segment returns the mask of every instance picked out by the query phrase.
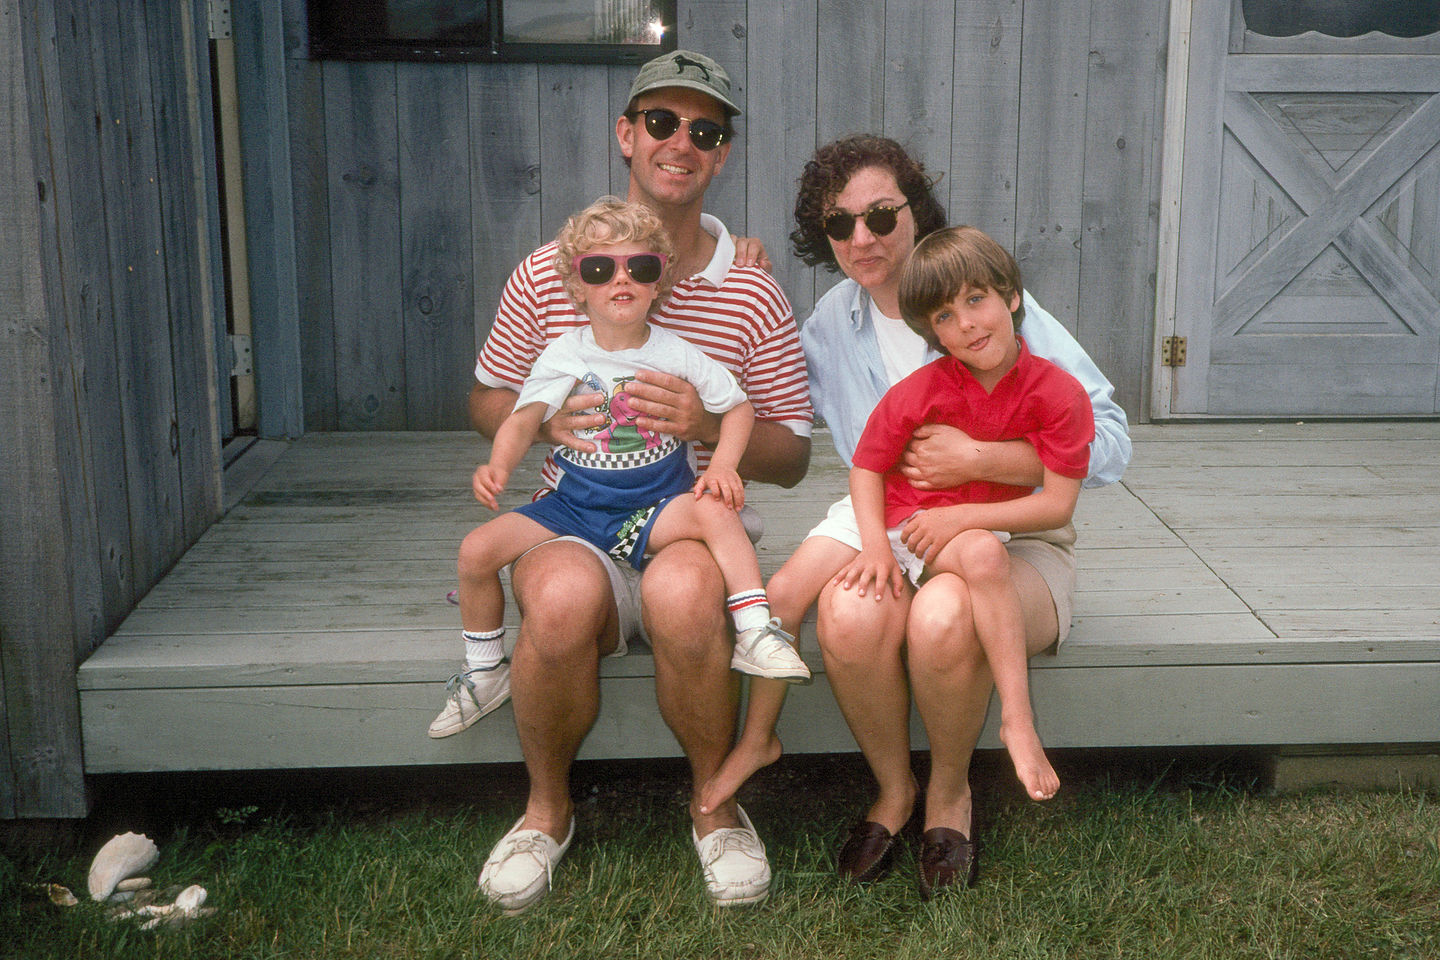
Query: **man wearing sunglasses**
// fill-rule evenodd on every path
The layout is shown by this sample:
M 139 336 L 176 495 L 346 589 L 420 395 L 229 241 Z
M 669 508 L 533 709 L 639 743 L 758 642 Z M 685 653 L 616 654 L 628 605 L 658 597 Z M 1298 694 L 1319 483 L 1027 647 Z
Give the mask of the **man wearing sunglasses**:
M 645 637 L 654 651 L 658 707 L 692 766 L 692 837 L 710 899 L 722 906 L 759 902 L 768 895 L 771 869 L 753 825 L 733 801 L 703 815 L 697 792 L 725 760 L 737 720 L 738 686 L 730 668 L 732 641 L 719 572 L 703 544 L 687 540 L 662 548 L 639 578 L 581 542 L 564 539 L 544 543 L 514 563 L 511 585 L 523 617 L 508 672 L 493 671 L 484 684 L 509 683 L 531 787 L 522 825 L 528 841 L 494 872 L 504 880 L 481 888 L 505 912 L 519 912 L 546 894 L 573 823 L 568 771 L 599 711 L 598 659 L 625 653 L 628 640 Z M 734 244 L 723 223 L 701 212 L 706 189 L 728 159 L 738 113 L 727 73 L 711 58 L 682 49 L 642 65 L 615 133 L 630 173 L 628 200 L 645 203 L 660 216 L 674 247 L 681 280 L 650 321 L 691 341 L 734 373 L 756 411 L 754 428 L 739 470 L 744 479 L 794 486 L 808 468 L 812 416 L 798 332 L 789 303 L 775 281 L 758 267 L 737 265 Z M 478 359 L 469 412 L 475 428 L 490 438 L 511 409 L 530 367 L 547 342 L 585 322 L 561 288 L 551 242 L 519 265 L 504 290 L 494 324 Z M 718 436 L 719 418 L 705 411 L 691 385 L 663 374 L 644 373 L 628 389 L 641 416 L 636 426 L 691 441 L 703 466 Z M 575 430 L 604 422 L 593 410 L 601 394 L 574 396 L 542 429 L 542 441 L 590 452 L 592 445 L 576 439 Z M 452 683 L 453 695 L 436 723 L 449 733 L 461 731 L 503 700 L 504 690 L 485 689 Z M 547 463 L 545 481 L 554 482 L 553 465 Z

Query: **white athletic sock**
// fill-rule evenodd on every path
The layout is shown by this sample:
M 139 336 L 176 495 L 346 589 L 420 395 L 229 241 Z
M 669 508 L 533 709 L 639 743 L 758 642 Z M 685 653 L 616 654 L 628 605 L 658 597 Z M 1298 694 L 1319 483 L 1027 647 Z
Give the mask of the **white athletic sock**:
M 503 626 L 497 630 L 476 632 L 462 631 L 465 644 L 467 669 L 492 668 L 499 664 L 504 656 L 503 639 L 506 631 Z
M 763 588 L 738 593 L 727 598 L 726 603 L 737 633 L 750 629 L 764 627 L 771 617 L 767 596 Z

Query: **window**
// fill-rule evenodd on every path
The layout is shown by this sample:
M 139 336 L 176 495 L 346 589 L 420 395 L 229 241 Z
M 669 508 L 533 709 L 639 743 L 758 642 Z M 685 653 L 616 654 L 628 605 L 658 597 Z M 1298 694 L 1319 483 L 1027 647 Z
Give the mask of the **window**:
M 310 56 L 315 59 L 639 63 L 675 49 L 676 0 L 307 0 Z
M 1242 0 L 1246 28 L 1262 35 L 1277 37 L 1292 36 L 1309 31 L 1335 37 L 1353 37 L 1373 31 L 1397 37 L 1414 37 L 1427 35 L 1440 30 L 1440 0 Z

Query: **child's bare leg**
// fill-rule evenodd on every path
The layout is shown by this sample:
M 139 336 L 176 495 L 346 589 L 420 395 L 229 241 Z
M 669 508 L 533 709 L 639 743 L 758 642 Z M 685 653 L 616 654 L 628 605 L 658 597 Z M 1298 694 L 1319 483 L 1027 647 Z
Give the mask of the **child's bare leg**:
M 556 534 L 525 515 L 511 512 L 502 514 L 471 531 L 462 542 L 458 563 L 459 588 L 458 596 L 463 628 L 468 631 L 489 631 L 497 629 L 503 624 L 505 600 L 498 572 L 532 547 L 555 538 Z
M 763 583 L 757 556 L 737 512 L 709 494 L 698 499 L 689 494 L 682 494 L 667 502 L 652 525 L 646 553 L 654 553 L 679 540 L 699 540 L 705 543 L 721 572 L 727 594 L 760 589 Z
M 1018 776 L 1032 800 L 1051 799 L 1059 788 L 1059 777 L 1048 760 L 1035 727 L 1028 685 L 1028 660 L 1021 600 L 1011 576 L 1009 556 L 999 539 L 986 530 L 970 530 L 962 533 L 943 548 L 934 565 L 937 570 L 954 573 L 964 580 L 970 592 L 976 634 L 988 660 L 1001 705 L 1000 738 L 1010 754 Z
M 701 796 L 702 813 L 717 808 L 735 794 L 752 774 L 781 757 L 783 747 L 776 730 L 789 683 L 754 676 L 751 681 L 745 721 L 740 737 L 720 768 L 704 786 Z M 785 631 L 797 637 L 806 614 L 815 603 L 825 585 L 857 553 L 854 549 L 828 537 L 816 536 L 807 539 L 766 585 L 773 615 L 779 618 Z

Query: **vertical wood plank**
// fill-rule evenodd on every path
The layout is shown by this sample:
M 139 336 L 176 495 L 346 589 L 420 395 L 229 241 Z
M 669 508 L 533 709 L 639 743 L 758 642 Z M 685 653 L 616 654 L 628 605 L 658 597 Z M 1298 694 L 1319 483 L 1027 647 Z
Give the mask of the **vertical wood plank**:
M 541 236 L 547 240 L 554 237 L 566 218 L 608 192 L 610 184 L 608 161 L 615 120 L 610 114 L 608 72 L 577 65 L 546 64 L 538 67 L 539 91 L 538 103 L 541 174 Z
M 1081 198 L 1084 162 L 1085 83 L 1092 0 L 1057 0 L 1048 4 L 1026 4 L 1023 19 L 1015 254 L 1029 287 L 1040 303 L 1073 332 L 1078 299 Z
M 231 4 L 235 43 L 235 74 L 240 116 L 249 286 L 256 380 L 257 428 L 262 437 L 298 437 L 305 429 L 296 269 L 295 224 L 288 135 L 289 111 L 285 70 L 285 33 L 281 10 L 273 4 Z
M 951 170 L 952 108 L 955 67 L 956 11 L 951 4 L 932 4 L 924 16 L 890 15 L 885 21 L 884 95 L 883 133 L 902 144 L 911 155 L 920 158 L 931 171 Z M 938 183 L 937 193 L 948 210 L 949 177 Z
M 473 379 L 473 355 L 484 340 L 494 320 L 504 283 L 515 266 L 543 241 L 541 233 L 540 158 L 540 122 L 537 107 L 538 70 L 533 64 L 482 64 L 468 68 L 470 137 L 469 181 L 473 223 L 472 250 L 474 285 L 474 347 L 468 368 Z
M 402 271 L 401 312 L 404 332 L 406 425 L 411 429 L 435 430 L 466 429 L 469 385 L 473 378 L 473 288 L 469 277 L 472 248 L 470 233 L 469 148 L 466 69 L 463 65 L 401 64 L 397 66 L 397 88 L 400 183 L 411 185 L 400 194 L 400 230 Z
M 43 95 L 32 98 L 33 109 L 44 116 L 34 127 L 48 131 L 48 168 L 39 172 L 47 185 L 41 219 L 48 269 L 46 295 L 51 315 L 69 318 L 62 330 L 51 330 L 58 417 L 73 426 L 56 436 L 63 469 L 60 477 L 71 548 L 74 614 L 82 657 L 119 623 L 135 601 L 123 452 L 118 443 L 100 441 L 120 432 L 119 374 L 113 355 L 113 315 L 111 306 L 103 197 L 94 185 L 99 181 L 99 157 L 95 118 L 95 76 L 86 17 L 70 1 L 34 6 L 33 41 L 25 45 L 32 76 L 46 76 Z
M 817 0 L 780 0 L 774 3 L 753 5 L 749 10 L 747 75 L 749 79 L 748 113 L 745 134 L 750 143 L 744 174 L 747 184 L 747 232 L 763 241 L 774 265 L 774 274 L 790 299 L 797 318 L 809 316 L 815 299 L 814 269 L 805 266 L 790 253 L 789 234 L 792 229 L 797 179 L 816 145 L 816 118 Z
M 51 12 L 31 10 L 28 24 L 17 2 L 0 1 L 0 145 L 10 183 L 0 187 L 0 217 L 7 225 L 0 238 L 0 370 L 0 571 L 0 735 L 0 817 L 78 817 L 87 813 L 75 669 L 83 644 L 77 633 L 77 613 L 62 471 L 74 449 L 59 445 L 75 412 L 55 376 L 51 342 L 63 319 L 51 311 L 65 301 L 53 274 L 47 291 L 42 270 L 60 264 L 53 203 L 47 202 L 53 190 L 48 90 L 58 83 L 56 64 L 40 52 L 52 50 L 53 21 L 39 19 Z
M 72 613 L 68 542 L 55 533 L 64 529 L 65 512 L 57 495 L 59 466 L 55 406 L 50 373 L 49 319 L 0 316 L 0 434 L 5 439 L 0 464 L 0 558 L 6 574 L 0 578 L 0 671 L 3 675 L 8 752 L 6 775 L 0 777 L 0 798 L 10 793 L 9 816 L 74 817 L 86 814 L 78 702 L 74 679 L 77 639 Z
M 173 341 L 170 335 L 159 199 L 146 32 L 144 19 L 106 4 L 90 5 L 92 55 L 104 71 L 104 83 L 97 85 L 102 187 L 109 214 L 107 229 L 115 320 L 116 357 L 123 374 L 120 397 L 123 426 L 121 435 L 129 484 L 130 538 L 137 590 L 147 590 L 182 552 L 185 544 L 180 518 L 181 497 L 177 459 L 179 427 L 174 397 Z
M 324 70 L 320 62 L 289 56 L 285 64 L 290 107 L 288 119 L 295 218 L 296 273 L 305 430 L 335 430 L 339 428 L 335 349 L 336 337 L 331 256 L 332 240 L 327 188 L 328 174 Z
M 192 123 L 190 101 L 201 93 L 193 75 L 193 21 L 183 16 L 184 4 L 161 3 L 147 6 L 145 13 L 154 122 L 154 136 L 165 294 L 167 298 L 176 419 L 172 440 L 179 482 L 183 548 L 195 542 L 220 514 L 222 464 L 216 414 L 216 375 L 210 291 L 210 213 L 197 171 L 199 140 L 208 133 Z
M 885 29 L 884 8 L 866 0 L 835 0 L 824 4 L 823 16 L 818 17 L 816 80 L 817 146 L 854 133 L 871 133 L 883 130 L 885 117 L 884 86 Z
M 1146 0 L 1107 0 L 1096 5 L 1092 25 L 1087 102 L 1081 267 L 1076 336 L 1102 371 L 1130 371 L 1117 388 L 1116 400 L 1126 412 L 1139 413 L 1144 378 L 1151 331 L 1128 328 L 1117 320 L 1133 317 L 1136 325 L 1154 316 L 1156 245 L 1159 211 L 1152 205 L 1158 186 L 1164 79 L 1165 12 Z
M 705 211 L 721 219 L 732 233 L 746 233 L 746 159 L 749 153 L 748 118 L 749 112 L 747 55 L 748 33 L 745 0 L 682 0 L 677 4 L 678 42 L 680 47 L 706 54 L 718 62 L 731 77 L 733 99 L 743 112 L 736 124 L 740 134 L 733 143 L 724 168 L 713 180 L 706 193 Z
M 404 429 L 406 420 L 403 344 L 400 303 L 401 288 L 396 118 L 396 73 L 394 64 L 326 62 L 325 67 L 326 131 L 332 238 L 332 273 L 335 296 L 335 338 L 338 423 L 341 429 Z
M 957 4 L 954 35 L 955 69 L 951 154 L 947 180 L 949 223 L 976 225 L 1013 252 L 1016 238 L 1016 196 L 1022 20 L 1020 5 L 1010 0 L 978 0 Z

